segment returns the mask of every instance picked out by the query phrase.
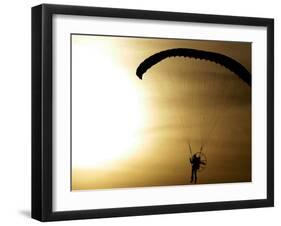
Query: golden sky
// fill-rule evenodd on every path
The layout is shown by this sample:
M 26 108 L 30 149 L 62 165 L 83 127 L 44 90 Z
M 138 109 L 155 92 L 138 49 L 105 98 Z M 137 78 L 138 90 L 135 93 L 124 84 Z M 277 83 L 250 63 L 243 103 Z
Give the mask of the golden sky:
M 198 152 L 201 145 L 205 145 L 203 151 L 208 161 L 206 169 L 198 174 L 198 183 L 222 183 L 251 181 L 251 88 L 227 69 L 219 65 L 208 61 L 177 57 L 166 59 L 149 69 L 141 81 L 136 75 L 136 69 L 141 62 L 151 55 L 160 51 L 172 48 L 192 48 L 220 53 L 228 56 L 239 62 L 251 72 L 251 43 L 145 38 L 119 37 L 82 35 L 72 35 L 72 94 L 73 98 L 72 107 L 72 190 L 157 186 L 184 185 L 189 184 L 191 171 L 189 160 L 190 155 L 187 143 L 191 144 L 193 153 Z M 92 103 L 80 101 L 74 98 L 79 88 L 79 95 L 92 96 Z M 78 122 L 81 114 L 88 120 L 86 124 Z M 91 131 L 84 134 L 80 131 Z

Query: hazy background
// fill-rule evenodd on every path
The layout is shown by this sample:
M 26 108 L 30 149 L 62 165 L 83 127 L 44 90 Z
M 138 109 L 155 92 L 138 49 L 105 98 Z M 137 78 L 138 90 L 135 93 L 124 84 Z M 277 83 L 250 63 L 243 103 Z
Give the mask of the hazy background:
M 192 145 L 193 153 L 199 151 L 201 145 L 204 145 L 204 153 L 207 157 L 208 162 L 207 167 L 204 171 L 198 174 L 198 183 L 239 182 L 251 180 L 251 92 L 250 87 L 245 84 L 231 72 L 219 65 L 206 61 L 187 58 L 170 58 L 159 63 L 146 72 L 143 80 L 139 80 L 135 74 L 136 68 L 145 58 L 159 51 L 171 48 L 193 48 L 217 52 L 231 57 L 239 62 L 251 72 L 251 43 L 204 41 L 132 38 L 116 37 L 72 35 L 72 62 L 73 96 L 75 95 L 76 85 L 83 75 L 94 76 L 97 81 L 85 89 L 85 95 L 93 95 L 97 98 L 93 100 L 94 110 L 89 110 L 86 103 L 73 101 L 73 106 L 84 112 L 90 123 L 86 125 L 79 125 L 78 114 L 73 113 L 73 128 L 72 141 L 79 143 L 91 143 L 91 148 L 82 148 L 78 145 L 72 145 L 72 190 L 87 189 L 127 187 L 173 185 L 182 185 L 189 184 L 191 171 L 189 160 L 190 154 L 188 148 L 188 143 Z M 90 126 L 94 133 L 85 135 L 80 131 L 86 126 Z

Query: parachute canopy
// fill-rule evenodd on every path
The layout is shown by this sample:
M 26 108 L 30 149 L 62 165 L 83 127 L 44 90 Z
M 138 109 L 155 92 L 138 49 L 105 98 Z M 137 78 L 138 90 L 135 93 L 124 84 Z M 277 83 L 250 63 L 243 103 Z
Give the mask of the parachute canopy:
M 175 49 L 170 49 L 159 52 L 149 57 L 142 62 L 138 67 L 136 71 L 136 75 L 141 79 L 146 71 L 151 67 L 161 61 L 167 58 L 172 57 L 186 57 L 198 59 L 207 60 L 221 65 L 233 72 L 241 79 L 250 86 L 251 86 L 251 75 L 245 67 L 235 60 L 227 56 L 222 54 L 209 51 L 206 51 L 188 48 L 173 48 Z

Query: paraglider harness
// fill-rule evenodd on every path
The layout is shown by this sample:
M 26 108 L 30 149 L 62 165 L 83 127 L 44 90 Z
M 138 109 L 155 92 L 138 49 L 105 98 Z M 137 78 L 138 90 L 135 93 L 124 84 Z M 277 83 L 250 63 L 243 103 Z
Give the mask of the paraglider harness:
M 203 152 L 203 146 L 201 146 L 200 151 L 193 154 L 192 155 L 192 151 L 190 143 L 189 144 L 190 158 L 190 162 L 192 165 L 193 168 L 195 166 L 192 164 L 197 164 L 194 162 L 196 157 L 197 159 L 198 157 L 198 166 L 197 171 L 200 172 L 204 171 L 207 165 L 207 160 L 206 156 Z

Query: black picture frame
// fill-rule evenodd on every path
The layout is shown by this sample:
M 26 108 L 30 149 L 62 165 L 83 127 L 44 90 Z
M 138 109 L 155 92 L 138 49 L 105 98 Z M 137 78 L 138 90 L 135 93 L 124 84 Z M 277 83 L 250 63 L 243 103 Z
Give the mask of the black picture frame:
M 237 209 L 248 208 L 267 207 L 274 206 L 274 19 L 230 16 L 196 14 L 169 12 L 136 10 L 128 9 L 106 8 L 43 4 L 32 8 L 32 218 L 42 221 L 71 220 L 75 219 L 98 218 L 173 213 L 203 211 Z M 126 18 L 169 21 L 193 22 L 200 23 L 255 26 L 262 27 L 266 27 L 267 31 L 267 143 L 267 195 L 266 199 L 215 202 L 188 204 L 175 204 L 155 206 L 130 207 L 126 208 L 116 208 L 54 212 L 52 208 L 53 197 L 52 192 L 52 115 L 52 42 L 52 17 L 56 14 L 105 17 L 118 18 Z

